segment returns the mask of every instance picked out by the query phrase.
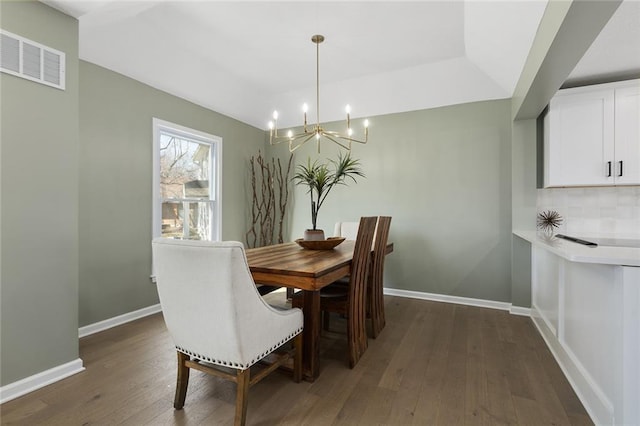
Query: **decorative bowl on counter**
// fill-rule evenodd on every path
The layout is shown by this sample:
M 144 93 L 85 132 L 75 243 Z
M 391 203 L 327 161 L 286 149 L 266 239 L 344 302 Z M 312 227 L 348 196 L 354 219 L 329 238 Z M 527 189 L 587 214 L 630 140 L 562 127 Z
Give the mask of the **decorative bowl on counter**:
M 343 237 L 330 237 L 325 240 L 308 240 L 300 239 L 294 240 L 297 244 L 306 249 L 315 250 L 329 250 L 334 248 L 343 242 L 347 238 Z

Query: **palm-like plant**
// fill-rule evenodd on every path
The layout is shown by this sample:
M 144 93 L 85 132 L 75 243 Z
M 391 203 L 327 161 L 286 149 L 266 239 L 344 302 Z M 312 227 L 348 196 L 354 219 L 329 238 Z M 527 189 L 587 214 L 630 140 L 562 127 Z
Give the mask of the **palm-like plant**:
M 347 179 L 351 179 L 355 184 L 357 176 L 365 177 L 364 173 L 360 167 L 360 162 L 356 159 L 352 159 L 348 153 L 345 157 L 340 153 L 337 160 L 329 160 L 334 167 L 332 171 L 328 164 L 318 162 L 318 159 L 312 163 L 310 158 L 308 158 L 307 164 L 299 164 L 293 179 L 297 185 L 305 185 L 309 187 L 307 193 L 310 193 L 312 227 L 313 231 L 317 229 L 317 216 L 320 209 L 331 189 L 337 185 L 348 185 Z

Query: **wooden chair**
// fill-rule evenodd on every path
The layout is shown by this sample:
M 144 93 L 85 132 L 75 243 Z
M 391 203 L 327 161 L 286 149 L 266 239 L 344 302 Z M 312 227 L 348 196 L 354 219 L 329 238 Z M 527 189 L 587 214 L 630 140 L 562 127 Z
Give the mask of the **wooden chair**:
M 383 281 L 385 256 L 391 220 L 392 218 L 388 216 L 381 216 L 378 218 L 373 245 L 373 255 L 368 278 L 367 295 L 368 293 L 367 308 L 367 317 L 371 319 L 371 337 L 376 339 L 386 324 L 384 305 L 384 290 Z M 340 286 L 347 286 L 349 283 L 348 279 L 342 279 L 324 289 L 324 297 L 335 297 L 335 295 L 347 291 L 343 288 L 341 291 Z M 335 228 L 336 232 L 341 232 L 343 236 L 351 235 L 358 230 L 356 222 L 337 222 Z M 328 316 L 326 316 L 324 325 L 325 329 L 329 329 Z
M 362 217 L 359 223 L 358 232 L 355 244 L 349 284 L 345 293 L 322 297 L 321 291 L 321 309 L 325 317 L 332 312 L 347 316 L 348 363 L 351 369 L 355 366 L 367 348 L 366 320 L 367 280 L 371 255 L 371 246 L 376 224 L 377 217 Z M 292 299 L 292 306 L 301 307 L 303 303 L 302 294 L 295 294 Z
M 303 316 L 300 309 L 278 310 L 268 305 L 258 293 L 247 264 L 242 242 L 209 242 L 158 238 L 152 242 L 154 264 L 159 297 L 166 325 L 177 349 L 178 369 L 174 408 L 180 410 L 184 405 L 188 384 L 190 368 L 235 382 L 237 386 L 236 399 L 235 425 L 245 425 L 249 387 L 257 383 L 269 373 L 293 358 L 293 377 L 296 382 L 300 381 L 302 370 L 302 342 Z M 250 368 L 268 355 L 275 361 L 252 377 Z M 279 354 L 274 351 L 292 339 L 294 348 Z

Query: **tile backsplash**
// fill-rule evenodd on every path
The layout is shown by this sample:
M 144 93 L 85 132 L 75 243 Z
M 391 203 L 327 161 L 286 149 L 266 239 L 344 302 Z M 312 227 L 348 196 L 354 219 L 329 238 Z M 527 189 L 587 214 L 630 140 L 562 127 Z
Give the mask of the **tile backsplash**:
M 555 210 L 564 218 L 564 222 L 559 233 L 596 236 L 600 235 L 613 236 L 620 238 L 640 238 L 640 186 L 634 186 L 624 187 L 558 188 L 539 189 L 537 195 L 537 211 Z

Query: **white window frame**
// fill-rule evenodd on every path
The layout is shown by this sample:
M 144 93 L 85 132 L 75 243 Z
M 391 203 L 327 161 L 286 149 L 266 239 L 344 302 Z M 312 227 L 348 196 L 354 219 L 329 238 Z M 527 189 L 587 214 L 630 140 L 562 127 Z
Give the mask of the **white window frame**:
M 163 132 L 170 133 L 183 138 L 195 140 L 200 143 L 208 144 L 211 148 L 210 152 L 212 157 L 210 179 L 213 183 L 211 187 L 210 199 L 212 203 L 212 218 L 217 218 L 211 228 L 210 241 L 221 241 L 222 219 L 222 139 L 223 138 L 156 118 L 153 118 L 153 193 L 152 198 L 153 202 L 152 211 L 152 238 L 162 237 L 162 200 L 160 188 L 160 137 Z

